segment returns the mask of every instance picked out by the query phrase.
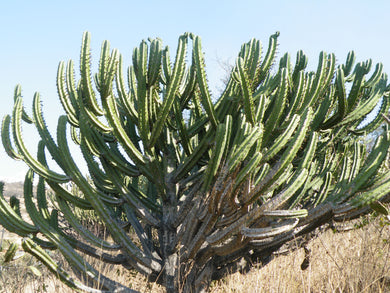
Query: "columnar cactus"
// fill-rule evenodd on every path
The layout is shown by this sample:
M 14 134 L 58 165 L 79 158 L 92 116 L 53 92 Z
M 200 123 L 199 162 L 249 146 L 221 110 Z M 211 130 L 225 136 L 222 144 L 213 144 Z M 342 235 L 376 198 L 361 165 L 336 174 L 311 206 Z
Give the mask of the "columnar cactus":
M 390 144 L 390 134 L 386 125 L 371 151 L 367 151 L 360 137 L 377 129 L 384 121 L 383 116 L 389 112 L 389 88 L 382 64 L 377 64 L 371 75 L 372 60 L 355 64 L 355 54 L 350 52 L 345 63 L 337 66 L 334 54 L 320 53 L 317 72 L 306 71 L 307 57 L 299 50 L 294 67 L 287 53 L 275 64 L 278 32 L 270 37 L 267 51 L 263 58 L 261 41 L 253 39 L 242 46 L 225 89 L 218 99 L 213 100 L 208 86 L 200 37 L 187 33 L 180 36 L 175 60 L 172 65 L 168 47 L 164 48 L 160 39 L 144 40 L 133 52 L 132 65 L 128 68 L 126 83 L 121 54 L 115 49 L 111 51 L 108 41 L 103 42 L 97 74 L 91 74 L 90 33 L 84 33 L 82 42 L 80 64 L 80 79 L 76 83 L 73 61 L 59 63 L 57 79 L 58 94 L 66 114 L 58 119 L 56 140 L 48 131 L 41 109 L 40 94 L 34 94 L 32 117 L 24 110 L 20 85 L 15 88 L 13 115 L 3 118 L 2 139 L 6 151 L 12 158 L 24 161 L 30 168 L 25 178 L 24 193 L 25 204 L 31 221 L 26 221 L 16 208 L 0 197 L 0 223 L 7 229 L 23 237 L 23 248 L 39 259 L 64 282 L 75 289 L 96 292 L 93 288 L 97 286 L 103 291 L 132 292 L 128 287 L 106 277 L 82 258 L 85 253 L 105 262 L 116 264 L 139 271 L 150 279 L 166 286 L 168 292 L 200 292 L 207 289 L 209 282 L 236 271 L 245 271 L 253 264 L 264 262 L 283 245 L 294 239 L 308 238 L 315 229 L 332 221 L 343 221 L 354 218 L 389 200 L 390 174 L 383 166 Z M 85 228 L 74 213 L 74 207 L 95 211 L 108 230 L 112 240 L 101 239 Z M 22 138 L 22 121 L 35 124 L 41 138 L 37 156 L 30 154 Z M 76 280 L 54 262 L 45 249 L 56 249 L 62 253 L 80 280 Z M 70 140 L 80 147 L 89 171 L 89 178 L 82 174 L 67 145 Z M 49 168 L 46 159 L 47 151 L 62 170 L 60 174 Z M 33 201 L 32 185 L 34 174 L 39 177 L 37 200 Z M 54 192 L 54 206 L 48 204 L 45 184 Z M 379 102 L 380 109 L 368 123 L 363 122 Z M 190 64 L 186 60 L 189 41 L 192 45 Z M 69 182 L 78 187 L 80 193 L 75 193 L 67 187 Z M 72 227 L 77 236 L 66 232 L 66 227 Z M 136 242 L 130 233 L 137 235 Z

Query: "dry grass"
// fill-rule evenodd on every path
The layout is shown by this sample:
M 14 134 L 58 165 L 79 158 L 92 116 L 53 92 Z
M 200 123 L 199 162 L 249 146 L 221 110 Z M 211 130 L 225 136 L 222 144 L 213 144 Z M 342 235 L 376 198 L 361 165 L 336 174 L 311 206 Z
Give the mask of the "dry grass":
M 366 226 L 345 233 L 334 233 L 329 230 L 310 243 L 307 247 L 311 250 L 310 265 L 306 270 L 302 271 L 300 267 L 304 257 L 304 253 L 302 249 L 290 252 L 289 254 L 277 257 L 262 269 L 255 268 L 245 275 L 237 273 L 212 284 L 211 293 L 228 292 L 358 292 L 390 292 L 390 225 L 379 218 Z M 53 276 L 38 262 L 30 256 L 26 255 L 8 265 L 0 266 L 0 292 L 72 292 Z M 147 283 L 145 278 L 137 273 L 127 271 L 119 267 L 109 265 L 105 265 L 99 268 L 99 263 L 95 261 L 96 266 L 104 274 L 141 292 L 164 292 L 161 286 Z M 38 277 L 30 270 L 29 266 L 34 266 L 41 270 L 42 276 Z M 65 266 L 67 266 L 60 256 L 55 255 L 56 259 Z M 0 258 L 5 253 L 3 249 Z
M 253 269 L 248 275 L 244 276 L 237 273 L 216 284 L 211 292 L 316 292 L 390 292 L 390 227 L 378 218 L 376 221 L 362 228 L 343 233 L 334 233 L 329 230 L 310 243 L 307 247 L 311 250 L 310 263 L 308 269 L 302 271 L 300 267 L 304 257 L 303 248 L 288 255 L 278 257 L 260 270 Z

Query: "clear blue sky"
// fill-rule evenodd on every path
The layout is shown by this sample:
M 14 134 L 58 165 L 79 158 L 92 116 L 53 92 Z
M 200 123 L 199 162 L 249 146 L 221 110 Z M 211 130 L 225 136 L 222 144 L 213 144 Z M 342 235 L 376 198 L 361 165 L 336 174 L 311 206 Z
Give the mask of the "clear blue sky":
M 371 57 L 375 63 L 382 62 L 386 72 L 390 73 L 390 1 L 315 1 L 259 1 L 214 1 L 210 0 L 186 1 L 116 1 L 83 0 L 53 1 L 19 1 L 0 1 L 0 117 L 12 112 L 13 92 L 16 83 L 22 85 L 25 106 L 30 114 L 33 94 L 36 90 L 41 93 L 45 116 L 51 130 L 55 130 L 57 117 L 63 113 L 56 92 L 56 73 L 58 61 L 72 59 L 78 64 L 79 52 L 82 33 L 87 30 L 92 33 L 92 46 L 93 62 L 97 63 L 102 41 L 106 39 L 123 54 L 128 65 L 131 58 L 132 49 L 143 39 L 150 37 L 160 37 L 175 53 L 178 36 L 184 32 L 192 32 L 201 36 L 206 59 L 208 77 L 215 94 L 220 84 L 220 79 L 224 73 L 217 60 L 233 62 L 242 44 L 254 37 L 261 40 L 264 46 L 268 46 L 268 37 L 276 31 L 280 31 L 279 45 L 279 58 L 288 51 L 294 59 L 298 49 L 303 49 L 309 57 L 309 67 L 315 69 L 319 52 L 323 50 L 335 53 L 339 63 L 343 63 L 349 50 L 355 50 L 358 62 Z M 27 169 L 23 162 L 15 162 L 9 158 L 0 145 L 0 180 L 13 181 L 22 179 Z M 24 126 L 24 135 L 32 152 L 36 151 L 37 136 L 33 128 Z

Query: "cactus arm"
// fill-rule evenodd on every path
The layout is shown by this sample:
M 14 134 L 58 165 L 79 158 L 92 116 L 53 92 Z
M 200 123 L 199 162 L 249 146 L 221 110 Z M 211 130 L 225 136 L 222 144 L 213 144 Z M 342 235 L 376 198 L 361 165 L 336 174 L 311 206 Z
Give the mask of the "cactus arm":
M 266 174 L 269 172 L 270 166 L 268 163 L 264 163 L 260 168 L 258 172 L 255 175 L 254 181 L 254 185 L 257 186 L 261 180 L 263 180 Z
M 208 235 L 206 238 L 207 243 L 208 243 L 213 246 L 215 246 L 221 243 L 226 240 L 234 233 L 241 230 L 240 229 L 245 226 L 243 225 L 249 224 L 249 222 L 255 222 L 258 218 L 262 216 L 262 211 L 257 207 L 256 207 L 248 213 L 235 220 L 229 225 L 223 225 L 224 228 L 218 230 L 212 234 Z
M 387 150 L 390 145 L 389 135 L 385 134 L 383 137 L 379 137 L 377 141 L 376 145 L 363 164 L 363 166 L 358 175 L 351 182 L 350 187 L 348 190 L 348 194 L 352 195 L 362 188 L 367 181 L 374 175 L 382 164 L 385 159 L 387 154 Z
M 240 146 L 240 142 L 245 139 L 252 129 L 251 124 L 245 121 L 243 113 L 240 113 L 239 118 L 236 120 L 239 120 L 236 127 L 232 128 L 232 134 L 235 134 L 234 139 L 230 144 L 232 145 L 229 154 L 231 158 L 234 152 L 235 153 L 237 148 Z M 259 127 L 261 126 L 256 126 Z
M 255 80 L 257 71 L 260 63 L 262 52 L 262 45 L 260 41 L 258 40 L 253 39 L 251 42 L 252 48 L 252 55 L 250 61 L 251 61 L 249 65 L 249 76 L 250 80 L 254 81 Z M 252 90 L 256 90 L 255 85 L 252 81 Z
M 227 159 L 227 163 L 229 167 L 229 172 L 232 172 L 237 165 L 243 161 L 248 154 L 254 144 L 260 139 L 263 134 L 263 131 L 261 127 L 257 126 L 255 126 L 245 138 L 237 149 L 230 153 L 230 154 Z
M 347 76 L 349 75 L 352 69 L 353 65 L 355 61 L 355 55 L 354 51 L 350 51 L 347 56 L 346 63 L 342 65 L 342 68 L 344 72 L 344 75 Z
M 306 68 L 308 59 L 307 57 L 302 50 L 299 50 L 297 53 L 296 61 L 292 75 L 292 80 L 293 84 L 297 84 L 297 78 L 298 80 L 301 78 L 298 76 L 302 74 L 304 69 Z
M 131 176 L 136 176 L 140 175 L 138 168 L 126 160 L 123 156 L 117 149 L 116 143 L 109 144 L 109 146 L 105 143 L 100 135 L 96 132 L 92 132 L 91 137 L 93 140 L 93 145 L 95 145 L 99 151 L 98 157 L 103 157 L 125 174 Z M 84 156 L 87 157 L 90 155 L 84 151 Z
M 365 186 L 368 190 L 369 189 L 373 187 L 378 186 L 383 183 L 390 179 L 390 173 L 388 172 L 381 174 L 378 172 L 377 176 L 373 176 L 366 184 Z
M 60 231 L 61 235 L 67 240 L 74 249 L 86 254 L 97 259 L 105 262 L 111 264 L 116 264 L 127 265 L 127 258 L 124 254 L 119 251 L 111 253 L 104 250 L 100 249 L 100 247 L 94 247 L 82 242 L 78 239 L 76 239 Z M 40 243 L 36 242 L 38 244 L 43 247 Z
M 47 128 L 45 121 L 43 117 L 41 106 L 40 96 L 39 93 L 35 93 L 33 100 L 33 111 L 34 123 L 42 140 L 52 156 L 59 166 L 62 166 L 62 156 L 58 149 L 58 148 L 51 135 Z
M 105 80 L 105 76 L 107 67 L 109 61 L 110 45 L 108 41 L 103 41 L 101 47 L 99 63 L 98 72 L 95 76 L 95 78 L 98 90 L 101 92 L 103 91 L 103 85 Z
M 257 104 L 256 106 L 255 119 L 258 123 L 262 122 L 264 115 L 265 111 L 265 107 L 266 99 L 265 95 L 255 95 L 254 99 L 255 99 Z
M 36 196 L 37 200 L 38 210 L 39 212 L 46 221 L 50 221 L 50 219 L 53 219 L 54 214 L 51 215 L 49 209 L 48 211 L 48 207 L 46 198 L 45 185 L 43 177 L 39 177 L 37 188 Z M 58 225 L 58 220 L 57 222 L 52 224 L 56 224 L 55 227 L 59 226 Z M 51 211 L 55 213 L 56 210 L 52 209 L 54 210 Z
M 348 112 L 349 112 L 355 108 L 362 90 L 362 86 L 364 82 L 364 77 L 366 73 L 366 69 L 365 71 L 364 66 L 362 63 L 358 63 L 354 71 L 354 77 L 352 86 L 348 96 Z
M 170 55 L 168 46 L 166 46 L 163 51 L 162 54 L 162 64 L 163 74 L 160 76 L 163 84 L 167 85 L 169 82 L 171 75 L 172 71 L 171 66 Z
M 142 87 L 144 87 L 143 90 L 147 91 L 146 90 L 146 84 L 147 80 L 146 81 L 147 69 L 147 63 L 148 47 L 147 42 L 143 40 L 140 44 L 139 47 L 134 48 L 132 57 L 134 69 L 138 82 L 143 82 Z
M 300 169 L 302 170 L 297 170 L 293 177 L 293 178 L 285 188 L 284 190 L 283 190 L 272 198 L 272 199 L 265 203 L 262 207 L 263 210 L 275 210 L 279 208 L 285 204 L 299 189 L 305 182 L 307 178 L 308 174 L 308 170 L 306 169 Z M 252 198 L 249 203 L 251 203 L 256 198 Z
M 194 60 L 192 60 L 192 63 L 189 69 L 189 75 L 186 82 L 186 87 L 185 87 L 180 99 L 180 103 L 181 109 L 182 110 L 188 107 L 189 102 L 193 97 L 196 85 L 196 72 L 195 67 Z
M 385 182 L 380 183 L 382 184 L 378 186 L 376 186 L 367 191 L 363 192 L 351 200 L 351 205 L 357 207 L 363 207 L 371 204 L 378 200 L 381 200 L 384 196 L 388 195 L 388 192 L 390 188 L 390 180 L 389 180 Z
M 94 134 L 94 129 L 90 127 L 83 116 L 81 116 L 80 119 L 80 133 L 83 135 L 80 135 L 81 139 L 79 144 L 81 149 L 82 148 L 87 149 L 88 153 L 93 156 L 98 157 L 101 155 L 92 137 L 93 132 Z
M 80 58 L 80 67 L 81 79 L 82 89 L 83 95 L 89 108 L 94 114 L 99 116 L 103 115 L 103 112 L 98 105 L 94 91 L 92 87 L 91 73 L 90 64 L 90 54 L 91 56 L 90 49 L 90 33 L 86 31 L 83 35 L 82 42 Z
M 298 210 L 278 210 L 264 211 L 263 214 L 264 217 L 277 218 L 284 219 L 299 218 L 303 218 L 307 217 L 308 213 L 309 212 L 305 209 L 300 209 Z
M 139 117 L 138 125 L 141 139 L 146 143 L 148 142 L 149 138 L 149 127 L 150 115 L 149 110 L 151 101 L 147 91 L 147 59 L 148 47 L 146 42 L 142 41 L 139 47 L 134 49 L 133 54 L 133 62 L 134 70 L 137 81 L 137 86 L 136 90 L 138 110 L 139 114 L 138 119 Z
M 18 234 L 19 236 L 24 237 L 28 235 L 28 234 L 21 230 L 19 226 L 12 224 L 12 217 L 10 217 L 4 209 L 0 206 L 0 224 L 6 229 L 12 233 Z M 0 200 L 1 202 L 1 198 Z
M 113 97 L 109 96 L 103 101 L 107 112 L 106 116 L 112 128 L 115 135 L 131 159 L 138 165 L 138 164 L 142 166 L 145 165 L 145 160 L 141 153 L 136 147 L 126 133 L 119 118 L 119 114 Z
M 351 167 L 351 161 L 349 155 L 344 155 L 343 158 L 341 170 L 340 169 L 339 174 L 337 182 L 334 186 L 331 194 L 329 195 L 328 200 L 336 201 L 336 199 L 338 199 L 342 196 L 344 195 L 342 191 L 347 185 L 347 180 L 349 176 Z M 346 153 L 347 152 L 347 148 L 345 148 Z
M 246 165 L 240 171 L 237 175 L 237 176 L 234 183 L 234 188 L 238 188 L 247 178 L 253 174 L 253 173 L 258 167 L 262 159 L 262 154 L 260 153 L 255 153 L 250 159 Z
M 264 141 L 268 143 L 270 136 L 274 129 L 278 126 L 284 110 L 286 103 L 286 98 L 288 90 L 288 73 L 286 68 L 282 68 L 280 74 L 280 80 L 278 92 L 275 98 L 273 105 L 272 104 L 268 107 L 272 107 L 272 111 L 270 108 L 266 110 L 271 111 L 270 115 L 265 124 L 264 137 Z
M 115 142 L 111 143 L 108 143 L 109 147 L 109 155 L 107 156 L 109 160 L 113 165 L 118 167 L 123 173 L 124 174 L 133 177 L 138 176 L 141 174 L 138 168 L 127 160 L 123 155 L 118 148 L 118 144 Z
M 299 149 L 300 145 L 301 146 L 306 135 L 313 115 L 313 112 L 311 108 L 308 108 L 303 114 L 301 118 L 300 124 L 297 131 L 292 140 L 287 151 L 283 153 L 282 159 L 280 159 L 284 162 L 283 165 L 285 166 L 291 162 L 292 160 L 293 155 L 295 155 Z
M 207 190 L 210 186 L 213 179 L 216 174 L 219 167 L 228 142 L 228 136 L 230 132 L 232 122 L 230 117 L 226 123 L 222 123 L 217 126 L 216 136 L 216 140 L 212 152 L 212 154 L 205 172 L 203 184 L 203 190 Z
M 251 89 L 250 81 L 246 72 L 246 67 L 245 69 L 243 62 L 245 61 L 241 58 L 238 58 L 237 61 L 238 76 L 243 97 L 244 109 L 247 120 L 253 125 L 254 125 L 254 107 L 252 94 Z
M 332 103 L 334 96 L 335 92 L 335 88 L 334 85 L 330 85 L 328 92 L 325 96 L 323 100 L 317 109 L 315 113 L 315 117 L 313 118 L 312 127 L 314 131 L 318 131 L 320 129 L 321 125 L 323 125 L 327 115 L 332 107 Z
M 289 53 L 285 53 L 281 59 L 280 58 L 279 65 L 279 71 L 282 68 L 286 68 L 288 72 L 289 78 L 289 82 L 291 85 L 292 81 L 292 77 L 291 62 L 290 55 Z
M 67 89 L 65 79 L 65 71 L 64 66 L 65 68 L 64 62 L 60 62 L 58 67 L 57 74 L 57 92 L 60 99 L 60 101 L 63 107 L 67 114 L 69 121 L 73 126 L 78 127 L 78 121 L 76 111 L 73 106 L 69 97 L 69 94 L 67 94 Z
M 238 58 L 242 58 L 244 61 L 244 67 L 248 69 L 248 78 L 252 81 L 255 77 L 259 64 L 261 55 L 261 42 L 255 39 L 253 37 L 249 42 L 242 45 Z
M 335 84 L 336 88 L 336 93 L 338 97 L 338 108 L 339 106 L 338 113 L 339 117 L 344 118 L 346 114 L 346 110 L 348 107 L 348 102 L 346 98 L 345 79 L 343 69 L 342 71 L 340 67 L 337 71 L 336 76 Z
M 258 68 L 261 56 L 261 42 L 255 39 L 251 39 L 250 41 L 242 46 L 239 56 L 239 58 L 241 58 L 245 61 L 244 64 L 244 68 L 248 68 L 248 72 L 247 72 L 249 80 L 253 81 L 256 75 Z M 253 91 L 256 88 L 252 88 Z
M 205 127 L 208 120 L 206 115 L 201 114 L 201 109 L 202 111 L 201 105 L 195 99 L 194 104 L 194 108 L 191 112 L 193 121 L 187 130 L 188 134 L 189 137 L 193 137 L 198 134 L 205 130 Z
M 298 169 L 303 168 L 309 169 L 310 166 L 316 154 L 317 143 L 318 143 L 319 138 L 319 134 L 316 132 L 311 132 L 309 140 L 304 151 L 304 154 L 298 167 Z
M 19 97 L 15 103 L 13 114 L 14 119 L 13 124 L 13 134 L 15 142 L 20 153 L 27 165 L 31 168 L 37 173 L 44 177 L 56 182 L 69 182 L 69 177 L 65 175 L 59 174 L 49 169 L 44 166 L 31 156 L 26 147 L 23 141 L 21 134 L 21 116 L 23 107 L 21 98 Z
M 9 202 L 9 203 L 11 207 L 16 213 L 19 217 L 23 217 L 21 216 L 20 203 L 20 202 L 18 198 L 14 195 L 10 197 Z
M 85 160 L 87 164 L 88 169 L 92 179 L 95 185 L 98 190 L 103 192 L 104 193 L 116 193 L 117 191 L 111 180 L 109 180 L 108 176 L 100 169 L 99 165 L 89 153 L 87 148 L 82 145 L 79 147 L 82 149 L 82 153 Z
M 379 127 L 383 122 L 383 116 L 381 115 L 385 115 L 389 112 L 390 108 L 390 100 L 389 102 L 390 97 L 384 95 L 383 98 L 381 106 L 375 118 L 370 122 L 357 130 L 362 131 L 368 133 L 373 131 Z
M 109 133 L 113 131 L 112 127 L 106 125 L 98 119 L 98 117 L 90 110 L 83 104 L 82 99 L 79 99 L 80 105 L 79 104 L 80 110 L 80 114 L 84 116 L 89 123 L 99 131 L 103 133 Z
M 365 102 L 358 106 L 345 117 L 338 125 L 344 125 L 352 122 L 360 118 L 365 116 L 371 112 L 375 107 L 379 100 L 382 96 L 384 93 L 386 85 L 387 80 L 383 78 L 377 84 L 373 90 L 372 94 L 369 97 Z
M 117 49 L 113 49 L 110 56 L 108 56 L 109 52 L 109 45 L 108 41 L 104 41 L 102 47 L 106 49 L 102 49 L 102 56 L 99 69 L 99 73 L 98 75 L 100 78 L 99 85 L 100 83 L 100 88 L 99 88 L 101 96 L 103 99 L 112 92 L 112 88 L 113 84 L 114 76 L 117 71 L 117 67 L 119 62 L 119 53 Z
M 210 94 L 207 83 L 205 70 L 204 65 L 204 59 L 201 47 L 201 41 L 199 36 L 195 36 L 193 43 L 193 57 L 195 61 L 196 70 L 197 78 L 198 83 L 201 94 L 201 98 L 202 104 L 208 116 L 210 122 L 214 129 L 216 128 L 218 123 L 215 112 L 214 107 L 211 100 Z
M 162 57 L 162 43 L 161 39 L 157 38 L 157 39 L 152 40 L 150 46 L 150 52 L 148 66 L 148 85 L 151 86 L 155 84 L 158 80 L 160 74 Z
M 199 163 L 199 161 L 205 153 L 209 148 L 209 143 L 211 143 L 211 132 L 209 132 L 199 143 L 197 147 L 194 150 L 192 154 L 188 157 L 187 157 L 182 161 L 174 172 L 173 177 L 173 181 L 177 182 L 181 179 L 186 176 L 189 171 L 197 164 Z
M 376 66 L 375 70 L 369 80 L 368 80 L 364 83 L 364 87 L 374 87 L 379 80 L 381 79 L 383 71 L 383 65 L 382 63 L 378 63 Z
M 4 257 L 3 264 L 11 262 L 15 257 L 17 251 L 19 246 L 17 243 L 11 243 L 8 248 L 5 254 L 4 253 Z
M 91 205 L 88 201 L 73 194 L 67 190 L 59 184 L 51 181 L 50 180 L 46 180 L 47 183 L 50 187 L 55 193 L 58 196 L 69 202 L 75 206 L 76 206 L 82 209 L 92 209 Z
M 127 115 L 130 117 L 131 121 L 135 122 L 138 121 L 138 114 L 132 102 L 133 98 L 132 91 L 127 91 L 125 87 L 125 84 L 123 74 L 123 68 L 122 55 L 119 55 L 119 59 L 118 63 L 117 72 L 115 76 L 117 93 L 120 100 L 122 104 L 126 110 Z M 129 68 L 130 69 L 128 70 L 133 72 L 128 74 L 130 76 L 135 73 Z M 129 84 L 133 84 L 131 83 L 129 82 Z
M 306 97 L 305 95 L 304 100 L 301 107 L 301 112 L 305 110 L 306 108 L 311 106 L 314 100 L 316 100 L 318 95 L 319 95 L 321 88 L 327 75 L 326 72 L 327 60 L 327 56 L 325 52 L 321 52 L 319 57 L 319 61 L 317 71 L 312 85 L 311 86 L 310 90 L 306 92 Z
M 23 156 L 19 154 L 18 153 L 13 147 L 11 142 L 10 135 L 11 116 L 9 115 L 5 115 L 2 121 L 1 135 L 4 148 L 9 157 L 10 157 L 15 160 L 22 160 Z
M 262 239 L 276 236 L 290 231 L 294 229 L 297 225 L 299 221 L 298 219 L 290 219 L 277 224 L 272 227 L 260 228 L 251 228 L 245 227 L 241 228 L 241 232 L 242 232 L 244 236 L 253 239 Z
M 76 116 L 77 117 L 79 110 L 77 101 L 78 97 L 78 90 L 80 83 L 77 86 L 75 80 L 75 76 L 74 65 L 73 60 L 70 59 L 67 63 L 66 68 L 66 74 L 65 72 L 66 77 L 65 79 L 66 83 L 66 87 L 71 105 L 72 105 L 75 112 Z
M 331 172 L 326 172 L 325 179 L 319 191 L 315 201 L 314 204 L 314 206 L 316 206 L 322 203 L 327 197 L 330 192 L 330 189 L 332 185 L 332 176 Z
M 326 92 L 329 87 L 331 83 L 335 73 L 336 59 L 335 55 L 333 53 L 328 55 L 326 67 L 326 74 L 323 81 L 318 97 L 320 97 Z
M 216 221 L 218 217 L 217 215 L 213 214 L 208 214 L 202 225 L 198 230 L 196 234 L 193 237 L 191 242 L 187 245 L 188 249 L 187 250 L 187 254 L 184 255 L 184 258 L 191 259 L 193 259 L 196 253 L 201 246 L 204 242 L 205 238 L 204 235 L 206 235 L 209 233 L 208 229 L 213 226 L 213 225 Z
M 302 101 L 301 97 L 306 95 L 306 81 L 304 72 L 303 70 L 299 72 L 298 72 L 296 77 L 295 78 L 294 86 L 295 86 L 294 90 L 294 94 L 289 104 L 288 112 L 287 116 L 285 120 L 289 121 L 290 117 L 289 117 L 292 113 L 296 113 L 298 108 L 300 108 Z
M 168 86 L 167 93 L 162 108 L 159 113 L 157 120 L 154 124 L 151 136 L 150 142 L 150 146 L 153 146 L 156 142 L 161 133 L 166 120 L 174 102 L 178 89 L 180 85 L 184 70 L 185 66 L 185 57 L 187 49 L 188 35 L 184 35 L 179 38 L 179 44 L 177 50 L 177 54 L 172 74 L 169 81 Z
M 38 232 L 38 230 L 35 226 L 28 223 L 23 220 L 21 216 L 17 214 L 15 210 L 7 203 L 1 192 L 0 197 L 0 223 L 10 231 L 24 237 L 30 234 L 34 233 L 34 234 Z
M 21 90 L 22 90 L 21 85 L 18 84 L 15 88 L 14 91 L 14 103 L 15 103 L 17 99 L 22 97 Z M 24 108 L 22 110 L 22 120 L 27 123 L 30 124 L 34 123 L 33 122 L 32 118 L 29 117 Z
M 274 191 L 281 187 L 282 185 L 287 184 L 290 182 L 293 176 L 292 175 L 294 174 L 293 170 L 293 166 L 294 165 L 290 164 L 285 169 L 283 173 L 279 176 L 277 180 L 273 182 L 261 193 L 262 195 L 260 199 L 263 202 L 265 202 L 274 196 Z M 250 199 L 252 195 L 254 195 L 249 192 L 244 194 L 242 202 L 250 202 L 249 197 Z
M 288 126 L 283 133 L 278 136 L 274 141 L 272 145 L 267 151 L 264 155 L 262 161 L 264 162 L 268 161 L 274 157 L 280 150 L 284 148 L 293 134 L 295 130 L 298 126 L 299 125 L 300 117 L 299 115 L 295 114 L 292 118 Z
M 77 129 L 79 128 L 77 128 L 72 125 L 71 126 L 71 138 L 74 143 L 78 145 L 80 145 L 81 144 L 81 140 L 79 131 Z
M 348 179 L 348 182 L 350 182 L 356 177 L 359 172 L 361 166 L 362 158 L 361 150 L 360 146 L 356 141 L 354 144 L 353 158 L 351 170 L 350 175 Z
M 344 73 L 340 66 L 337 70 L 336 77 L 335 85 L 336 87 L 336 92 L 335 92 L 337 96 L 338 104 L 337 112 L 331 117 L 326 120 L 321 126 L 322 129 L 325 129 L 330 128 L 342 121 L 345 116 L 347 112 L 348 106 L 348 101 L 346 97 L 345 82 Z
M 255 81 L 253 86 L 256 88 L 266 77 L 274 61 L 276 53 L 277 47 L 277 39 L 281 33 L 277 32 L 276 33 L 271 36 L 270 35 L 268 49 L 265 57 L 261 64 L 258 68 Z
M 174 104 L 174 108 L 176 121 L 178 128 L 181 141 L 181 144 L 186 155 L 187 156 L 188 156 L 193 152 L 193 148 L 190 142 L 190 139 L 185 122 L 182 115 L 182 110 L 178 101 L 177 100 Z

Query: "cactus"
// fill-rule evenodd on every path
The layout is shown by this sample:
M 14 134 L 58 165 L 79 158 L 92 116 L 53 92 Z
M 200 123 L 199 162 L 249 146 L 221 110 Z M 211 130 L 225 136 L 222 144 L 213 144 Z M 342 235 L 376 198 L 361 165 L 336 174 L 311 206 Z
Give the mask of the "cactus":
M 0 223 L 7 229 L 23 237 L 22 247 L 41 261 L 65 283 L 74 289 L 94 292 L 96 286 L 110 292 L 134 292 L 125 284 L 120 284 L 103 275 L 83 259 L 84 254 L 137 271 L 167 288 L 167 292 L 203 292 L 211 282 L 235 271 L 245 271 L 252 265 L 269 261 L 271 255 L 293 239 L 308 239 L 316 229 L 332 222 L 352 219 L 390 200 L 390 176 L 384 166 L 390 145 L 390 132 L 383 118 L 388 114 L 390 88 L 380 63 L 370 76 L 371 60 L 354 65 L 356 55 L 350 51 L 345 64 L 336 66 L 335 55 L 321 52 L 316 72 L 306 71 L 307 57 L 299 50 L 294 68 L 288 54 L 282 56 L 278 68 L 275 63 L 278 33 L 271 35 L 268 48 L 263 59 L 261 42 L 254 39 L 243 45 L 225 88 L 218 99 L 213 99 L 208 85 L 200 37 L 189 33 L 180 36 L 175 59 L 171 65 L 169 47 L 164 48 L 160 39 L 144 40 L 133 52 L 132 64 L 128 69 L 125 81 L 121 54 L 115 49 L 111 51 L 108 41 L 103 42 L 97 74 L 91 74 L 90 33 L 83 34 L 80 61 L 80 80 L 76 82 L 73 60 L 58 66 L 57 85 L 60 100 L 66 114 L 58 118 L 56 138 L 48 131 L 42 112 L 40 94 L 34 95 L 32 116 L 28 115 L 23 105 L 20 85 L 15 90 L 13 114 L 4 117 L 2 125 L 2 141 L 7 154 L 15 159 L 23 160 L 30 168 L 25 178 L 24 201 L 31 221 L 26 221 L 19 211 L 19 203 L 7 201 L 0 195 Z M 94 211 L 109 233 L 111 240 L 99 238 L 84 227 L 75 213 L 75 208 Z M 30 153 L 22 138 L 22 121 L 34 124 L 41 138 L 36 157 Z M 78 280 L 57 265 L 44 249 L 57 249 L 69 263 Z M 69 149 L 68 142 L 79 145 L 89 172 L 88 177 L 81 172 Z M 362 143 L 361 135 L 371 133 L 382 123 L 384 130 L 369 153 Z M 381 107 L 369 124 L 361 125 L 379 102 Z M 49 153 L 62 172 L 54 171 L 45 160 Z M 32 184 L 35 174 L 39 179 L 37 194 L 33 194 Z M 54 194 L 50 205 L 45 185 L 49 186 Z M 192 43 L 190 64 L 186 57 Z M 73 234 L 66 232 L 72 227 Z

